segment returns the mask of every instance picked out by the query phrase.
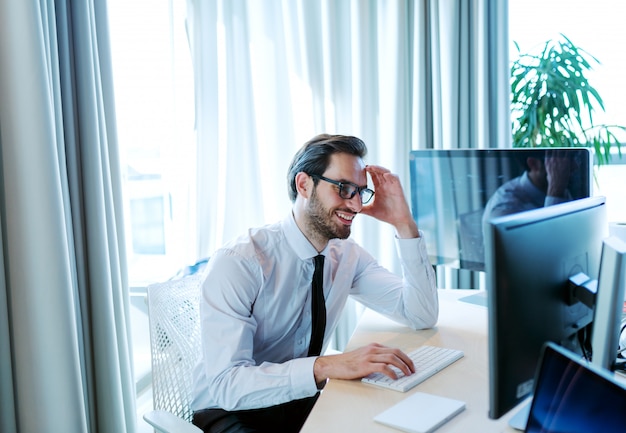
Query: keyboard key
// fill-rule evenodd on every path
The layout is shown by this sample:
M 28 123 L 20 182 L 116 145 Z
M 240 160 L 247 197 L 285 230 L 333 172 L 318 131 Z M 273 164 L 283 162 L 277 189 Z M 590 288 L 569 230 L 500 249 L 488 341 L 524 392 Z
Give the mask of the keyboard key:
M 402 392 L 406 392 L 451 364 L 464 356 L 463 351 L 435 346 L 422 346 L 406 354 L 413 360 L 415 367 L 415 373 L 408 376 L 404 375 L 398 368 L 391 366 L 398 378 L 393 379 L 382 373 L 373 373 L 361 379 L 362 382 Z

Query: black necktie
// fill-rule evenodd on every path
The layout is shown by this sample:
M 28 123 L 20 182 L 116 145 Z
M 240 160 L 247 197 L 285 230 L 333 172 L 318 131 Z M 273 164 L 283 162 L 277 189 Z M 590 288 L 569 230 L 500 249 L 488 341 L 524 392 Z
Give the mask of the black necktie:
M 323 290 L 323 279 L 324 255 L 318 255 L 314 258 L 315 266 L 312 283 L 312 331 L 309 349 L 308 356 L 317 356 L 321 354 L 326 323 L 326 312 L 324 295 Z

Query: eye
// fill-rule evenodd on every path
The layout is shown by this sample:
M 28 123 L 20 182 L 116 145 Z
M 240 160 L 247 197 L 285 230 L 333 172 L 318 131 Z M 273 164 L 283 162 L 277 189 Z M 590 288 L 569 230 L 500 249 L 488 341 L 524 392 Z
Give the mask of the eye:
M 357 188 L 354 186 L 350 184 L 342 184 L 344 198 L 351 198 L 355 195 Z

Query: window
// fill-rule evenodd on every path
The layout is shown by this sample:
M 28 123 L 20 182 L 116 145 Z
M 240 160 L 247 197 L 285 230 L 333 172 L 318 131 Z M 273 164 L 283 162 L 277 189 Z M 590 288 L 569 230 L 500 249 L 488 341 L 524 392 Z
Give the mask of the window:
M 168 279 L 183 267 L 195 261 L 193 190 L 195 181 L 195 169 L 193 153 L 195 148 L 193 85 L 191 58 L 185 29 L 186 0 L 108 0 L 109 8 L 118 133 L 124 175 L 125 219 L 130 284 L 134 287 L 143 287 L 149 283 Z
M 141 197 L 134 199 L 130 199 L 130 234 L 132 241 L 132 250 L 134 254 L 143 254 L 148 255 L 165 254 L 165 233 L 164 210 L 164 199 L 162 195 L 151 197 Z
M 145 300 L 145 287 L 150 283 L 169 279 L 183 267 L 195 261 L 193 192 L 195 180 L 195 157 L 193 83 L 190 54 L 184 27 L 185 0 L 108 0 L 110 31 L 116 105 L 118 138 L 122 162 L 125 223 L 129 277 L 131 289 L 130 301 L 135 381 L 137 392 L 138 432 L 152 431 L 140 417 L 151 407 L 151 364 L 147 307 Z

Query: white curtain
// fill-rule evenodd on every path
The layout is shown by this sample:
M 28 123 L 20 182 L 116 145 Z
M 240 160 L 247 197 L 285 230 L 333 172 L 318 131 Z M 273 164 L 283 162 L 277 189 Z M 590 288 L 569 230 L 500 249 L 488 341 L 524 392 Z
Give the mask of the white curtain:
M 105 2 L 90 0 L 54 1 L 39 0 L 0 0 L 0 133 L 1 169 L 0 207 L 2 258 L 0 270 L 0 398 L 1 402 L 0 431 L 25 433 L 49 431 L 68 432 L 133 432 L 136 424 L 135 397 L 129 339 L 129 303 L 125 265 L 120 188 L 120 172 L 115 130 Z
M 262 2 L 247 0 L 188 0 L 188 24 L 194 64 L 198 145 L 198 210 L 199 256 L 207 256 L 225 241 L 252 227 L 271 222 L 286 215 L 291 205 L 286 194 L 286 169 L 297 148 L 315 134 L 325 132 L 355 135 L 365 140 L 369 150 L 367 162 L 382 165 L 399 174 L 409 195 L 408 155 L 412 148 L 485 147 L 506 141 L 493 135 L 509 129 L 506 18 L 506 1 L 395 0 L 266 0 Z M 398 272 L 391 228 L 363 216 L 355 225 L 353 237 L 391 269 Z M 348 327 L 339 340 L 347 338 L 352 330 Z
M 414 148 L 468 148 L 511 147 L 510 104 L 508 39 L 508 2 L 497 0 L 424 0 L 416 3 L 415 28 L 415 84 L 413 97 L 415 141 Z
M 508 43 L 508 2 L 497 0 L 463 0 L 457 1 L 432 0 L 420 2 L 416 10 L 415 21 L 414 118 L 414 148 L 424 147 L 437 149 L 511 147 L 509 68 Z M 484 288 L 484 274 L 471 271 L 440 266 L 436 269 L 439 287 L 460 288 Z

